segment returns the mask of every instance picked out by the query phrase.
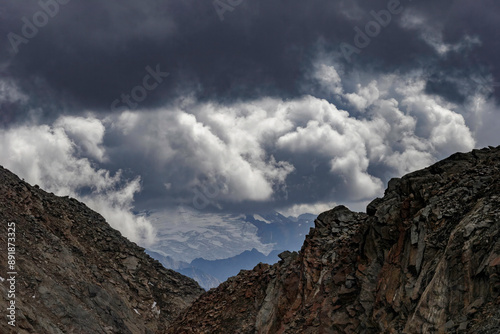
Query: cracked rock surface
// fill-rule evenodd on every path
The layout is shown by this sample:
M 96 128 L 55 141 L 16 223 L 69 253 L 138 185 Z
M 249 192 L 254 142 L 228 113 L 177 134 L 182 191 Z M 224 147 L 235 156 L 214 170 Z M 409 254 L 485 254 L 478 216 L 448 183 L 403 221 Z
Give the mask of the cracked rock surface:
M 285 252 L 280 255 L 281 261 L 273 266 L 260 264 L 251 271 L 244 271 L 203 295 L 181 314 L 169 329 L 168 333 L 419 333 L 499 333 L 500 321 L 500 147 L 489 148 L 464 154 L 458 153 L 430 167 L 390 181 L 383 198 L 378 198 L 368 205 L 366 213 L 355 213 L 342 206 L 319 215 L 300 252 L 296 253 Z

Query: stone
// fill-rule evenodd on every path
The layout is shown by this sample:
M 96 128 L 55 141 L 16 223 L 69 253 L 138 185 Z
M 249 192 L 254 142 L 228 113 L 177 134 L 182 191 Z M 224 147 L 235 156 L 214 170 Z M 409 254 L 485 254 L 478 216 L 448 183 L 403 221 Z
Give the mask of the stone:
M 319 333 L 444 333 L 448 332 L 495 333 L 500 326 L 500 279 L 498 274 L 500 241 L 500 185 L 500 147 L 466 154 L 457 154 L 430 167 L 390 181 L 384 196 L 368 204 L 366 214 L 350 212 L 347 208 L 340 206 L 319 215 L 300 252 L 293 259 L 289 258 L 269 267 L 275 274 L 264 272 L 256 276 L 246 272 L 203 295 L 176 320 L 166 333 Z M 207 313 L 218 306 L 216 315 L 208 319 Z M 251 287 L 253 295 L 245 301 L 245 293 Z M 246 311 L 241 314 L 236 311 L 246 304 Z M 473 322 L 463 314 L 469 312 Z M 235 299 L 228 298 L 228 290 Z
M 76 200 L 47 193 L 38 187 L 33 187 L 0 166 L 0 221 L 16 223 L 16 247 L 27 253 L 18 255 L 16 266 L 18 272 L 16 297 L 19 326 L 10 329 L 5 321 L 0 322 L 0 333 L 10 334 L 41 333 L 150 333 L 164 332 L 170 323 L 203 292 L 196 282 L 175 272 L 166 269 L 146 254 L 142 248 L 122 237 L 120 233 L 110 227 L 103 217 Z M 7 252 L 0 252 L 0 263 L 7 263 Z M 5 245 L 7 233 L 0 233 L 0 244 Z M 0 295 L 7 296 L 4 284 L 0 284 Z M 152 280 L 156 282 L 154 290 L 146 283 Z M 156 301 L 155 310 L 148 307 Z M 135 307 L 140 314 L 133 312 Z

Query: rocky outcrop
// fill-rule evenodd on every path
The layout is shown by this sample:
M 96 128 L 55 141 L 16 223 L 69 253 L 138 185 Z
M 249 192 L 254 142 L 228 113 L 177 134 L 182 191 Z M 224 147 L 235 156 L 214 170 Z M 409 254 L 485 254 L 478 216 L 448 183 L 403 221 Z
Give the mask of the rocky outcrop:
M 320 215 L 299 253 L 282 252 L 280 262 L 272 266 L 262 264 L 249 271 L 244 271 L 202 296 L 178 317 L 167 333 L 365 333 L 499 333 L 500 322 L 500 146 L 455 155 L 430 167 L 390 181 L 384 197 L 373 201 L 367 208 L 367 213 L 355 213 L 341 206 Z
M 0 333 L 79 333 L 83 334 L 102 333 L 156 333 L 164 331 L 175 317 L 204 291 L 193 280 L 167 269 L 144 253 L 143 249 L 125 239 L 119 232 L 111 228 L 101 216 L 74 199 L 58 197 L 47 193 L 20 180 L 13 174 L 0 167 L 0 278 L 0 292 L 2 303 L 2 319 L 0 326 Z M 12 300 L 7 296 L 10 285 L 7 264 L 7 235 L 9 223 L 15 227 L 15 299 L 17 310 L 15 328 L 8 325 L 5 317 L 7 313 L 5 305 Z

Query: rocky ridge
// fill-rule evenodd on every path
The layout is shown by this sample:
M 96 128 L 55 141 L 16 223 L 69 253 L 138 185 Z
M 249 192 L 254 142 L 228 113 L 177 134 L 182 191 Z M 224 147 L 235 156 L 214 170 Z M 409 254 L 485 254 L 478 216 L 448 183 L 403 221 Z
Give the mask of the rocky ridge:
M 280 255 L 281 261 L 273 266 L 261 264 L 250 271 L 244 271 L 203 295 L 179 316 L 166 333 L 422 333 L 499 333 L 500 323 L 500 147 L 492 147 L 465 154 L 458 153 L 430 167 L 390 181 L 384 196 L 368 204 L 367 213 L 355 213 L 341 206 L 319 215 L 300 252 L 285 252 Z
M 22 181 L 12 173 L 0 167 L 0 229 L 0 243 L 2 250 L 0 254 L 0 290 L 2 305 L 6 305 L 10 285 L 7 279 L 7 228 L 9 223 L 15 223 L 16 244 L 16 304 L 17 310 L 16 327 L 10 327 L 5 319 L 0 323 L 0 333 L 79 333 L 83 334 L 104 333 L 156 333 L 164 331 L 177 315 L 203 292 L 196 282 L 173 271 L 163 268 L 160 263 L 145 254 L 144 249 L 122 237 L 120 233 L 109 226 L 101 216 L 74 199 L 55 196 Z

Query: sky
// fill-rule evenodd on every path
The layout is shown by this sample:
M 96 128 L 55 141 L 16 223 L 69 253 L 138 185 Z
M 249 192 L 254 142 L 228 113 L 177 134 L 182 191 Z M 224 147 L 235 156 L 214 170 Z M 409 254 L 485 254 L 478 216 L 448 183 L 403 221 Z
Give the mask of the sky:
M 491 0 L 466 1 L 422 0 L 317 0 L 308 2 L 295 0 L 217 0 L 213 1 L 175 0 L 149 1 L 45 0 L 4 0 L 0 4 L 0 164 L 27 180 L 57 194 L 74 196 L 104 215 L 109 222 L 131 240 L 146 243 L 154 238 L 155 230 L 145 215 L 133 214 L 145 210 L 176 210 L 184 206 L 201 212 L 248 213 L 275 210 L 291 216 L 309 212 L 317 214 L 340 203 L 361 211 L 371 199 L 382 195 L 388 180 L 427 166 L 454 153 L 500 143 L 500 67 L 500 2 Z

